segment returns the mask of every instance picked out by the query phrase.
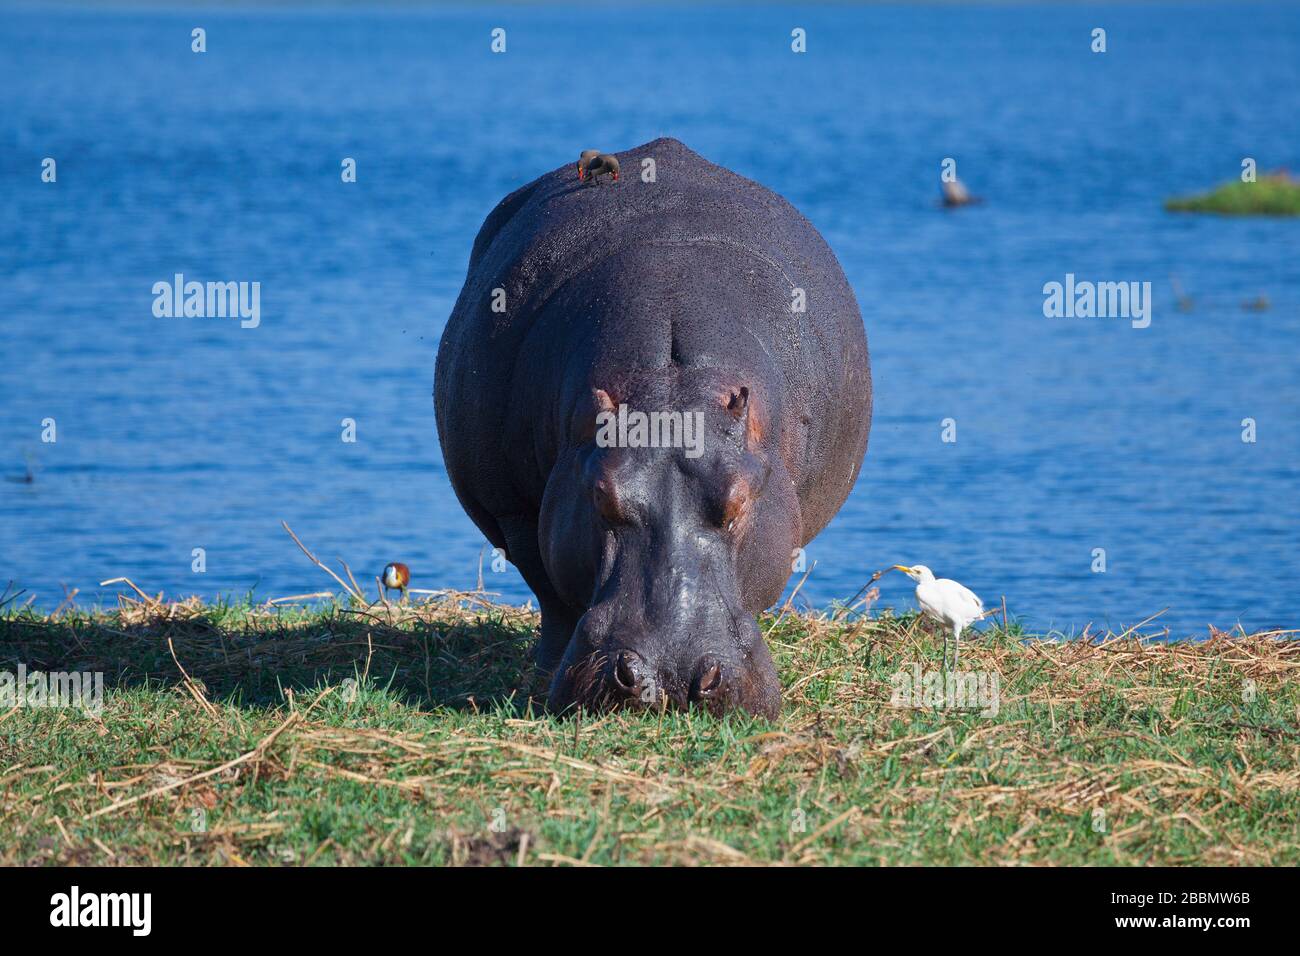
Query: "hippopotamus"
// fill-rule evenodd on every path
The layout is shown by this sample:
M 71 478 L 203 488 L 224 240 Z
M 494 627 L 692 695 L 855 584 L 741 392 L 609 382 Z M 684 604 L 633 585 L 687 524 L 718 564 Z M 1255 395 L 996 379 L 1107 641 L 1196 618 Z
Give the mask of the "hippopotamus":
M 868 443 L 872 403 L 867 341 L 856 299 L 833 252 L 808 220 L 773 191 L 706 160 L 675 139 L 659 139 L 614 155 L 629 174 L 593 189 L 573 175 L 572 160 L 511 193 L 488 215 L 474 242 L 466 279 L 438 347 L 434 389 L 438 431 L 449 481 L 470 519 L 519 571 L 537 598 L 542 619 L 534 659 L 549 680 L 548 708 L 699 707 L 718 715 L 733 708 L 772 719 L 779 713 L 781 685 L 756 617 L 781 599 L 797 554 L 837 513 L 858 477 Z

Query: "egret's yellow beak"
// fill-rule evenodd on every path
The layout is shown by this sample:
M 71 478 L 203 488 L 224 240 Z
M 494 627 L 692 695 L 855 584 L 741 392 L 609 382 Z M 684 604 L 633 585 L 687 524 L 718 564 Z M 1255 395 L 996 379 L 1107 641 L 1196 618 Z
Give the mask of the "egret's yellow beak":
M 898 565 L 894 565 L 893 569 L 901 571 L 905 573 L 911 573 L 912 569 L 909 567 Z

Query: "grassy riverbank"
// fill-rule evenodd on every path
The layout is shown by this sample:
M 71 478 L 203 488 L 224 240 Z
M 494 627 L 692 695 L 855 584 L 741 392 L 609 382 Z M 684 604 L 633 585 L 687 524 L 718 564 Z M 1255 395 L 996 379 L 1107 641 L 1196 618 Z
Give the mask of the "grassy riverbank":
M 491 863 L 541 865 L 648 863 L 1299 864 L 1300 803 L 1300 644 L 1261 635 L 1165 645 L 1130 636 L 1098 642 L 1031 641 L 993 625 L 963 648 L 962 668 L 998 677 L 998 715 L 891 706 L 891 676 L 915 663 L 938 666 L 938 640 L 915 617 L 770 615 L 762 620 L 786 687 L 780 721 L 670 713 L 623 713 L 558 721 L 530 709 L 527 692 L 539 690 L 526 662 L 535 616 L 463 595 L 409 609 L 331 607 L 318 611 L 135 602 L 112 614 L 47 616 L 12 608 L 0 617 L 0 670 L 103 671 L 108 688 L 100 715 L 30 706 L 0 709 L 0 864 L 247 864 Z
M 1165 208 L 1170 211 L 1213 213 L 1228 215 L 1252 215 L 1291 216 L 1300 215 L 1300 184 L 1285 173 L 1261 175 L 1255 182 L 1232 181 L 1221 185 L 1206 193 L 1187 197 L 1177 197 L 1166 200 Z

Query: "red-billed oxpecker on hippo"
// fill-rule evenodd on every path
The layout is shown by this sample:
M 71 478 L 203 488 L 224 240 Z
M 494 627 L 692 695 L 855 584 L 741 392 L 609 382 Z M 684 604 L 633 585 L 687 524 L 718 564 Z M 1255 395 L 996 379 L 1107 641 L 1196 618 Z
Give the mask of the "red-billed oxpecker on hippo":
M 855 298 L 833 253 L 810 223 L 776 193 L 707 161 L 676 140 L 661 139 L 619 154 L 636 171 L 616 189 L 589 189 L 574 180 L 568 164 L 509 194 L 488 216 L 473 245 L 467 278 L 440 344 L 434 388 L 438 426 L 447 472 L 461 503 L 485 536 L 514 563 L 539 599 L 543 625 L 535 657 L 551 676 L 549 707 L 702 706 L 717 714 L 734 707 L 773 718 L 780 710 L 780 684 L 754 615 L 778 601 L 792 572 L 792 556 L 830 521 L 851 491 L 866 451 L 872 407 L 866 336 Z
M 580 181 L 585 178 L 585 169 L 588 163 L 597 158 L 600 154 L 600 150 L 590 149 L 586 149 L 581 152 L 577 164 L 577 169 Z
M 593 184 L 599 184 L 601 175 L 610 175 L 615 182 L 619 181 L 620 171 L 620 163 L 616 156 L 609 154 L 601 154 L 588 160 L 583 167 L 586 178 Z

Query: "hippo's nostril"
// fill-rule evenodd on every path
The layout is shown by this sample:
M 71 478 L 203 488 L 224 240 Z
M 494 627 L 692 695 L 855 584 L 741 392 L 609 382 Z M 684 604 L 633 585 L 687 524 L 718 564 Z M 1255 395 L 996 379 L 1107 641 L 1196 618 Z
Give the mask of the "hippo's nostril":
M 617 656 L 614 673 L 615 679 L 621 688 L 630 693 L 635 693 L 640 683 L 640 670 L 636 655 L 628 651 L 620 651 Z
M 722 687 L 722 669 L 720 663 L 712 662 L 705 667 L 695 685 L 696 691 L 695 695 L 697 699 L 707 699 L 716 695 Z

